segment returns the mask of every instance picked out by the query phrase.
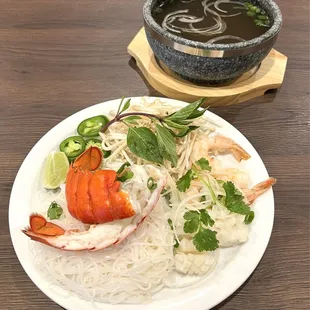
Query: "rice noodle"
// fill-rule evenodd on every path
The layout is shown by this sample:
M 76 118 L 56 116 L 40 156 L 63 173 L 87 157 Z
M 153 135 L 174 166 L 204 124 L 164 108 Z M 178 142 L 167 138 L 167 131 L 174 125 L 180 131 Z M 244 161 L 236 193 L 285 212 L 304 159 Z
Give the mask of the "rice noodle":
M 144 222 L 142 227 L 130 236 L 126 241 L 119 245 L 95 253 L 83 252 L 63 252 L 37 243 L 33 244 L 33 249 L 35 253 L 36 264 L 40 269 L 52 282 L 57 284 L 72 292 L 77 293 L 87 300 L 115 303 L 125 302 L 142 302 L 149 299 L 154 292 L 163 286 L 163 280 L 167 278 L 172 271 L 174 263 L 173 254 L 173 238 L 172 233 L 164 217 L 164 209 L 167 208 L 164 198 L 159 203 L 148 219 Z M 61 205 L 65 208 L 65 203 Z

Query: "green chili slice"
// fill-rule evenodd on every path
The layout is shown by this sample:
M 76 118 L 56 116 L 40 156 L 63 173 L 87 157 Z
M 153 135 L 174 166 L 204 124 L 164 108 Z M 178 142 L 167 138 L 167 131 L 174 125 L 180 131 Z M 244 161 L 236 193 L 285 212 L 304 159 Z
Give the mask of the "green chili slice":
M 71 136 L 62 141 L 59 147 L 60 151 L 64 152 L 70 161 L 74 160 L 76 158 L 81 154 L 82 154 L 85 149 L 86 145 L 86 144 L 83 138 L 79 136 Z
M 99 115 L 86 119 L 79 124 L 77 130 L 79 135 L 83 137 L 94 137 L 98 136 L 101 129 L 107 124 L 109 120 L 106 116 L 102 115 Z

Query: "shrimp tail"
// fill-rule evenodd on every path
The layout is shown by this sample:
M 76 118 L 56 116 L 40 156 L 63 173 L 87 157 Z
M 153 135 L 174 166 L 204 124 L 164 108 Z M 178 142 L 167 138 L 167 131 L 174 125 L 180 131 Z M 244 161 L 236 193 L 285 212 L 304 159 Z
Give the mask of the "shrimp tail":
M 242 161 L 240 160 L 246 160 L 250 159 L 250 155 L 239 145 L 240 144 L 234 143 L 234 145 L 232 149 L 232 153 L 236 159 L 240 162 Z
M 249 190 L 245 190 L 245 194 L 248 202 L 251 204 L 261 195 L 267 191 L 270 188 L 277 182 L 276 178 L 271 177 L 266 180 L 259 183 L 250 189 Z

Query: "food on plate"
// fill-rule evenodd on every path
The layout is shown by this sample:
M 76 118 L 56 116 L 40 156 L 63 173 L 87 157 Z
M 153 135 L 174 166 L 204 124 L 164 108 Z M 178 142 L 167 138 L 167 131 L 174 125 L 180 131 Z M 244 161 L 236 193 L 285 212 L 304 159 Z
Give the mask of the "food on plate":
M 159 198 L 161 191 L 165 184 L 165 178 L 160 179 L 156 187 L 153 192 L 149 191 L 149 195 L 142 200 L 135 207 L 131 204 L 128 193 L 124 191 L 120 191 L 120 181 L 117 180 L 117 173 L 113 170 L 96 170 L 101 163 L 102 158 L 102 154 L 100 149 L 96 147 L 91 147 L 79 157 L 71 165 L 67 175 L 66 186 L 66 193 L 67 207 L 71 216 L 85 224 L 90 224 L 89 229 L 85 231 L 75 230 L 65 230 L 58 225 L 47 221 L 42 215 L 36 214 L 30 214 L 30 226 L 22 231 L 28 236 L 34 240 L 59 249 L 66 250 L 87 250 L 96 251 L 121 242 L 131 233 L 140 226 L 144 219 L 152 210 L 155 206 Z
M 269 178 L 253 185 L 251 181 L 251 171 L 247 171 L 242 164 L 251 158 L 250 154 L 239 144 L 231 138 L 219 133 L 218 126 L 209 118 L 202 107 L 203 99 L 183 107 L 173 106 L 159 100 L 152 102 L 142 100 L 141 104 L 133 104 L 123 98 L 117 109 L 109 112 L 104 123 L 95 124 L 92 130 L 100 128 L 82 152 L 73 159 L 71 150 L 64 153 L 71 162 L 65 182 L 53 190 L 42 189 L 34 198 L 28 226 L 22 231 L 36 242 L 31 245 L 36 265 L 50 282 L 78 295 L 87 300 L 114 303 L 133 303 L 146 301 L 164 287 L 181 287 L 191 285 L 205 279 L 216 267 L 224 248 L 236 247 L 248 240 L 251 224 L 255 219 L 255 200 L 275 184 L 275 178 Z

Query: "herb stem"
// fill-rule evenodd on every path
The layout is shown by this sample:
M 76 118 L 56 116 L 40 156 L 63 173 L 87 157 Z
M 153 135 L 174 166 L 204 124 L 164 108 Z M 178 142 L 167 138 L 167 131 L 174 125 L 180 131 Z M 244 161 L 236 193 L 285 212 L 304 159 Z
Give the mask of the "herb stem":
M 116 115 L 114 119 L 111 120 L 102 128 L 101 132 L 104 133 L 108 128 L 110 126 L 114 123 L 115 123 L 126 117 L 131 116 L 144 116 L 150 118 L 154 118 L 158 120 L 158 121 L 162 123 L 163 119 L 160 117 L 156 115 L 151 114 L 142 112 L 131 112 L 129 113 L 124 113 Z
M 193 169 L 197 176 L 197 177 L 200 181 L 202 183 L 207 187 L 211 195 L 213 203 L 216 204 L 218 200 L 210 184 L 209 180 L 209 178 L 207 182 L 203 177 L 202 178 L 196 166 L 194 165 L 193 164 Z
M 123 102 L 125 98 L 124 96 L 123 96 L 119 105 L 118 108 L 116 115 L 119 115 L 120 114 L 120 110 Z

